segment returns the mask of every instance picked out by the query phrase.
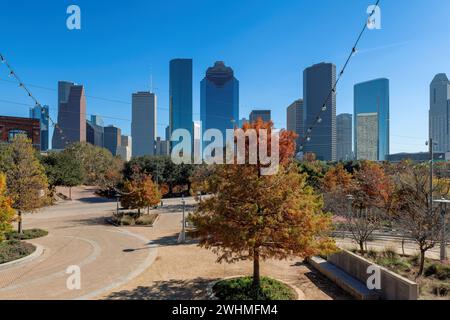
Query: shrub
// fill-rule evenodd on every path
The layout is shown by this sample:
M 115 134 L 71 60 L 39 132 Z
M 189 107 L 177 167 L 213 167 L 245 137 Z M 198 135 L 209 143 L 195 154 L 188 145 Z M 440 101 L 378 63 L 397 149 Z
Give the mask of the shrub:
M 144 225 L 148 226 L 149 225 L 153 225 L 157 217 L 157 215 L 156 214 L 153 214 L 149 215 L 144 215 L 135 220 L 135 224 L 138 225 Z
M 400 257 L 394 248 L 387 248 L 382 252 L 382 256 L 388 259 L 397 259 Z
M 433 287 L 432 291 L 434 295 L 444 297 L 450 295 L 450 284 L 446 283 L 447 284 L 439 284 L 433 285 Z
M 429 266 L 426 269 L 424 274 L 426 277 L 430 277 L 434 276 L 436 278 L 440 280 L 446 280 L 450 279 L 450 267 L 449 265 L 445 265 L 438 263 L 434 263 Z
M 216 284 L 213 289 L 217 297 L 221 300 L 261 300 L 259 301 L 268 300 L 294 300 L 297 296 L 292 289 L 286 285 L 276 280 L 265 277 L 261 277 L 261 282 L 260 289 L 256 291 L 252 284 L 253 282 L 253 277 L 242 277 L 244 278 L 239 278 L 221 281 Z
M 374 249 L 370 249 L 367 251 L 367 255 L 370 259 L 375 260 L 376 260 L 378 256 L 378 252 Z
M 405 261 L 398 257 L 396 258 L 390 258 L 382 257 L 384 258 L 379 258 L 377 261 L 378 264 L 382 266 L 395 271 L 399 271 L 410 272 L 412 268 L 412 266 L 406 261 Z
M 7 241 L 8 240 L 28 240 L 40 238 L 48 235 L 48 232 L 44 230 L 38 229 L 31 229 L 29 230 L 24 230 L 22 234 L 20 234 L 16 231 L 13 231 L 6 234 Z
M 15 240 L 7 241 L 0 243 L 0 264 L 6 263 L 12 261 L 28 256 L 36 250 L 35 246 L 31 244 Z
M 135 220 L 131 217 L 127 215 L 124 215 L 120 220 L 120 224 L 124 226 L 128 226 L 133 225 L 135 224 Z

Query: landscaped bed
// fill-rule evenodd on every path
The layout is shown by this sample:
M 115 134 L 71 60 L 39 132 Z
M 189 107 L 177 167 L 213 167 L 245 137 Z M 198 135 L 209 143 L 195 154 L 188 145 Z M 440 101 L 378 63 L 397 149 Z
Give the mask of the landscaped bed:
M 13 231 L 6 234 L 6 239 L 9 240 L 28 240 L 40 238 L 48 235 L 48 231 L 43 230 L 39 229 L 31 229 L 29 230 L 24 230 L 22 234 L 20 234 L 16 231 Z
M 419 287 L 420 299 L 450 299 L 450 264 L 444 264 L 438 261 L 430 259 L 426 259 L 424 273 L 422 277 L 417 277 L 419 266 L 419 256 L 405 256 L 397 254 L 395 250 L 391 249 L 387 249 L 381 252 L 370 250 L 365 254 L 365 257 L 373 262 L 390 270 L 402 276 L 418 283 Z M 356 249 L 352 251 L 358 253 Z
M 29 243 L 23 242 L 16 240 L 11 240 L 7 241 L 0 242 L 0 265 L 6 263 L 23 258 L 31 254 L 36 250 L 35 246 Z
M 295 291 L 287 285 L 279 281 L 265 277 L 261 277 L 260 283 L 261 283 L 259 290 L 255 290 L 253 286 L 253 277 L 240 277 L 242 278 L 237 278 L 220 281 L 214 285 L 213 290 L 216 297 L 220 300 L 258 300 L 262 301 L 279 300 L 293 300 L 297 299 Z
M 116 213 L 111 219 L 113 223 L 122 226 L 135 226 L 133 225 L 142 226 L 153 226 L 153 225 L 158 217 L 158 214 L 147 214 L 141 215 L 137 213 L 131 212 L 127 212 L 123 213 L 119 213 L 118 216 Z

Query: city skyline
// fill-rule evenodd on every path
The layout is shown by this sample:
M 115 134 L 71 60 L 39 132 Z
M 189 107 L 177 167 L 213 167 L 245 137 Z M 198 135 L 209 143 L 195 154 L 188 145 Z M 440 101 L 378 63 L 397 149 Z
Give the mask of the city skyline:
M 98 4 L 81 1 L 80 5 L 84 13 L 83 28 L 79 33 L 68 31 L 63 24 L 59 27 L 58 9 L 65 13 L 65 5 L 29 4 L 31 13 L 49 12 L 50 36 L 42 37 L 42 30 L 30 27 L 38 24 L 27 13 L 23 14 L 18 5 L 7 0 L 8 15 L 1 14 L 0 25 L 8 29 L 14 24 L 14 32 L 7 33 L 3 43 L 8 50 L 3 50 L 26 82 L 38 86 L 31 88 L 44 104 L 49 104 L 52 118 L 56 119 L 57 108 L 55 83 L 61 79 L 71 79 L 86 86 L 89 113 L 103 115 L 107 121 L 123 129 L 124 134 L 131 134 L 131 108 L 130 93 L 139 90 L 148 90 L 152 73 L 155 91 L 159 98 L 157 136 L 164 137 L 164 129 L 169 123 L 169 99 L 167 62 L 176 57 L 189 57 L 194 60 L 193 69 L 194 121 L 199 119 L 200 81 L 205 69 L 216 60 L 226 60 L 239 75 L 241 86 L 240 118 L 247 116 L 254 106 L 261 105 L 271 110 L 276 127 L 286 127 L 285 108 L 291 102 L 302 97 L 299 89 L 302 85 L 301 71 L 308 66 L 321 61 L 333 62 L 339 69 L 345 61 L 345 57 L 372 0 L 334 6 L 325 1 L 315 3 L 288 1 L 281 4 L 273 2 L 258 10 L 244 25 L 233 27 L 225 21 L 233 14 L 238 2 L 223 4 L 223 17 L 207 17 L 208 3 L 201 1 L 190 6 L 176 1 L 174 14 L 178 17 L 185 12 L 206 22 L 219 19 L 222 24 L 213 24 L 212 30 L 203 30 L 198 23 L 179 32 L 180 24 L 185 26 L 185 20 L 173 25 L 164 23 L 170 43 L 162 36 L 147 28 L 148 24 L 141 21 L 133 23 L 132 29 L 121 22 L 115 39 L 127 43 L 134 40 L 143 32 L 154 38 L 151 44 L 143 44 L 137 49 L 125 51 L 110 50 L 113 43 L 100 36 L 118 28 L 102 29 L 101 25 L 122 15 L 133 17 L 146 10 L 150 4 L 138 1 L 133 9 L 113 10 L 105 14 Z M 428 136 L 429 82 L 436 74 L 450 72 L 450 62 L 441 58 L 450 54 L 450 45 L 438 40 L 442 34 L 445 19 L 439 19 L 450 5 L 436 0 L 423 3 L 416 1 L 414 6 L 406 8 L 400 3 L 382 2 L 382 29 L 367 32 L 349 69 L 338 87 L 337 113 L 352 113 L 352 88 L 354 84 L 378 77 L 390 78 L 392 86 L 391 95 L 392 115 L 391 153 L 426 151 L 425 141 Z M 5 115 L 26 117 L 31 103 L 8 77 L 6 73 L 1 74 L 0 95 L 4 102 L 0 102 L 0 112 Z M 402 24 L 396 14 L 411 15 L 422 11 L 435 11 L 435 17 L 424 16 L 425 24 Z M 239 2 L 242 18 L 255 12 L 255 1 Z M 335 34 L 327 46 L 310 40 L 326 36 L 332 26 Z M 30 46 L 40 48 L 30 55 L 23 44 L 14 39 L 26 34 Z M 298 17 L 301 12 L 302 21 L 300 25 L 308 26 L 307 31 L 287 29 Z M 156 4 L 155 17 L 157 23 L 168 9 L 164 4 Z M 347 27 L 336 27 L 336 20 L 323 18 L 332 15 L 349 22 Z M 56 38 L 67 38 L 67 46 L 54 51 Z M 264 51 L 268 38 L 255 36 L 264 33 L 274 42 L 269 53 Z M 80 47 L 85 40 L 93 50 L 80 54 Z M 426 63 L 410 68 L 416 61 L 426 61 Z M 407 121 L 400 116 L 406 113 L 411 114 Z M 251 50 L 235 50 L 248 45 Z M 137 32 L 135 27 L 141 25 L 143 31 Z M 305 43 L 314 43 L 301 51 Z M 204 36 L 208 44 L 199 40 Z M 428 51 L 433 46 L 439 50 Z M 94 98 L 101 97 L 115 102 Z M 13 103 L 27 104 L 22 106 Z

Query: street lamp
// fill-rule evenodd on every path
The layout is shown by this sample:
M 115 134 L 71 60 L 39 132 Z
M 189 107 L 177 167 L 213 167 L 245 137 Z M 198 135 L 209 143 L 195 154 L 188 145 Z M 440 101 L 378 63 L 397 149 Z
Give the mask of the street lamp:
M 446 218 L 447 206 L 450 202 L 450 200 L 447 200 L 443 198 L 439 200 L 433 200 L 434 203 L 438 203 L 441 204 L 441 222 L 442 226 L 441 235 L 441 241 L 440 256 L 440 260 L 443 262 L 447 260 L 446 239 Z
M 185 200 L 183 195 L 182 197 L 182 208 L 183 206 L 182 213 L 182 230 L 179 239 L 179 243 L 185 243 L 186 239 L 185 228 L 186 221 L 185 223 Z
M 115 196 L 116 198 L 116 214 L 118 217 L 119 213 L 119 204 L 120 196 L 121 196 L 119 192 L 116 192 Z

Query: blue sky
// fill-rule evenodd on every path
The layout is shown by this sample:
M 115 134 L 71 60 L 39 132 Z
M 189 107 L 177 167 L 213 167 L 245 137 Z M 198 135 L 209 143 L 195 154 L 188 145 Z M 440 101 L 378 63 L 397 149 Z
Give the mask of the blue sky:
M 30 87 L 41 103 L 50 105 L 52 118 L 56 119 L 57 80 L 69 80 L 85 85 L 88 102 L 88 114 L 101 114 L 107 124 L 114 124 L 122 128 L 124 133 L 130 134 L 131 104 L 131 92 L 149 89 L 152 73 L 154 90 L 158 97 L 158 134 L 163 136 L 168 122 L 168 71 L 170 58 L 194 58 L 194 118 L 199 119 L 199 84 L 207 68 L 217 60 L 222 60 L 233 68 L 240 83 L 240 116 L 246 118 L 252 109 L 271 109 L 276 127 L 285 127 L 287 105 L 302 96 L 302 72 L 304 68 L 322 61 L 335 63 L 340 70 L 366 16 L 366 9 L 375 0 L 348 0 L 342 1 L 320 0 L 174 0 L 170 1 L 142 0 L 117 1 L 95 0 L 55 0 L 19 2 L 12 0 L 3 0 L 0 15 L 0 50 L 25 82 L 39 87 Z M 450 59 L 449 22 L 450 0 L 381 0 L 382 30 L 369 30 L 360 43 L 359 51 L 352 61 L 338 88 L 337 111 L 353 113 L 353 84 L 380 77 L 389 77 L 391 85 L 391 153 L 426 150 L 425 141 L 428 135 L 429 84 L 436 73 L 445 72 L 450 74 Z M 33 103 L 16 85 L 10 82 L 6 68 L 0 65 L 0 115 L 28 116 L 27 104 Z M 72 3 L 81 7 L 82 27 L 81 31 L 69 31 L 66 27 L 66 9 Z

